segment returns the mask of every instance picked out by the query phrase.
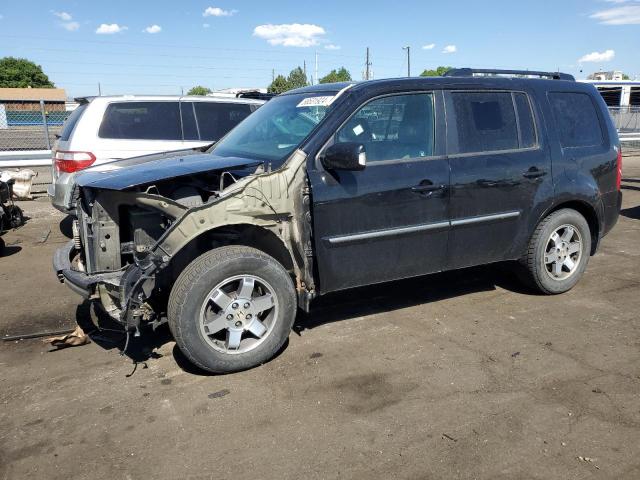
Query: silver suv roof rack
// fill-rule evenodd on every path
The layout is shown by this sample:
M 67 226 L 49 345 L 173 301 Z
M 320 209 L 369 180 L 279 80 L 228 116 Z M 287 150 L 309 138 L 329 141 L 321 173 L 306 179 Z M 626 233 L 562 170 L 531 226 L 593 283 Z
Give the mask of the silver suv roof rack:
M 559 72 L 544 72 L 540 71 L 518 70 L 485 69 L 459 68 L 457 69 L 452 69 L 445 73 L 445 77 L 472 77 L 477 74 L 489 76 L 494 75 L 528 76 L 532 76 L 559 80 L 576 81 L 573 75 Z

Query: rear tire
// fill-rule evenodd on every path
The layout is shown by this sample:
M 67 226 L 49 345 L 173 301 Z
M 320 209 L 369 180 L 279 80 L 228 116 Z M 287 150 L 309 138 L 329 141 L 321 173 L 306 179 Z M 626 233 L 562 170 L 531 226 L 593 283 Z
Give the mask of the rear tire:
M 293 325 L 297 309 L 295 289 L 290 275 L 279 262 L 257 249 L 240 246 L 225 246 L 205 253 L 191 262 L 179 276 L 171 291 L 168 307 L 168 324 L 180 349 L 194 365 L 213 373 L 228 373 L 252 368 L 265 362 L 274 356 L 286 341 Z
M 533 234 L 526 253 L 520 262 L 522 267 L 521 277 L 531 287 L 544 294 L 558 294 L 566 292 L 575 286 L 582 276 L 587 266 L 591 250 L 591 234 L 589 226 L 585 218 L 578 212 L 572 209 L 565 208 L 552 213 L 540 222 Z

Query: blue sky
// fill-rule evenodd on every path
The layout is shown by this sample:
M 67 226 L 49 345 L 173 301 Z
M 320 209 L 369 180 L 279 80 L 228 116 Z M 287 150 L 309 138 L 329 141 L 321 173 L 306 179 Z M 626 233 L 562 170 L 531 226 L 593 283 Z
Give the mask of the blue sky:
M 223 0 L 219 1 L 113 0 L 107 2 L 3 0 L 0 4 L 0 55 L 24 56 L 40 64 L 53 81 L 73 96 L 95 94 L 100 81 L 103 94 L 136 93 L 177 93 L 198 83 L 213 88 L 267 86 L 273 72 L 286 74 L 306 60 L 308 75 L 314 74 L 314 55 L 318 53 L 320 75 L 344 65 L 357 80 L 362 76 L 366 46 L 370 48 L 375 78 L 406 75 L 405 45 L 411 45 L 412 75 L 439 65 L 561 70 L 583 77 L 600 68 L 621 70 L 640 78 L 640 0 L 473 1 L 463 0 L 437 1 L 289 1 Z

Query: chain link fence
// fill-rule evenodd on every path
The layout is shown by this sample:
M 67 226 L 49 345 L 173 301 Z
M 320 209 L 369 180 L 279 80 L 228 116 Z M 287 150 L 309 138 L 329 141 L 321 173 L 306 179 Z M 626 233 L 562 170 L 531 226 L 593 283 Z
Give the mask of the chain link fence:
M 610 107 L 609 110 L 615 126 L 619 133 L 619 137 L 622 145 L 622 150 L 624 155 L 640 155 L 640 106 L 627 106 L 625 107 Z
M 48 110 L 46 104 L 34 104 L 33 108 L 16 110 L 10 105 L 0 104 L 0 151 L 49 150 L 53 144 L 57 135 L 61 132 L 63 123 L 71 112 L 63 110 Z

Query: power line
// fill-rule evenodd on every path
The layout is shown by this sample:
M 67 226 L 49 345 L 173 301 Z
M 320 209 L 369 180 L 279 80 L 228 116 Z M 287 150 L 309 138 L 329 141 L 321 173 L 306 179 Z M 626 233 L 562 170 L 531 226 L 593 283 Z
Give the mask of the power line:
M 211 47 L 204 47 L 195 45 L 181 44 L 151 43 L 102 40 L 82 40 L 82 43 L 91 43 L 99 45 L 111 45 L 134 46 L 174 48 L 179 48 L 185 50 L 199 50 L 212 51 Z M 299 51 L 288 51 L 280 50 L 231 48 L 225 47 L 216 47 L 215 50 L 234 52 L 249 52 L 264 53 L 282 55 L 292 55 L 299 56 Z M 24 38 L 38 40 L 45 40 L 57 42 L 66 42 L 77 43 L 78 40 L 55 37 L 0 34 L 0 37 L 11 38 Z M 329 56 L 349 58 L 360 58 L 356 55 L 349 55 L 327 52 L 323 52 L 323 55 Z

